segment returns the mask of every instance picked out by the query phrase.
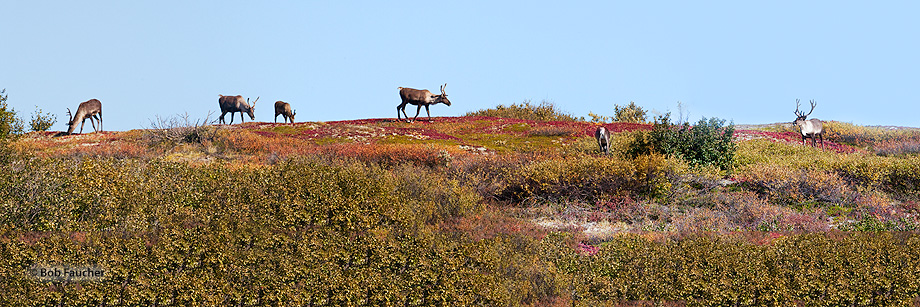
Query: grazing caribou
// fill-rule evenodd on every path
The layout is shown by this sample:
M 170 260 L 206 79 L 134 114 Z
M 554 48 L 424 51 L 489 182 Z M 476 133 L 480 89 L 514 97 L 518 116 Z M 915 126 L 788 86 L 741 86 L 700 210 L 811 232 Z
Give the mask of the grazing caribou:
M 274 119 L 277 124 L 277 116 L 282 114 L 283 118 L 283 122 L 290 120 L 290 123 L 294 124 L 294 117 L 296 114 L 296 110 L 292 111 L 290 104 L 282 101 L 276 101 L 274 106 L 275 110 L 275 115 Z
M 822 149 L 824 149 L 823 134 L 823 124 L 821 120 L 814 118 L 806 121 L 806 117 L 812 113 L 816 105 L 816 101 L 812 100 L 810 101 L 811 109 L 806 115 L 803 111 L 799 111 L 800 100 L 796 99 L 797 108 L 794 113 L 797 117 L 793 124 L 800 127 L 803 143 L 803 145 L 806 145 L 806 139 L 811 138 L 813 147 L 816 147 L 816 138 L 820 138 L 821 140 Z
M 67 108 L 69 121 L 67 122 L 68 128 L 67 134 L 72 134 L 76 127 L 77 122 L 81 122 L 80 131 L 81 135 L 86 119 L 89 119 L 95 131 L 102 131 L 102 115 L 101 102 L 96 99 L 90 99 L 90 100 L 83 102 L 79 105 L 75 115 L 72 114 L 69 108 Z M 96 130 L 94 119 L 99 121 L 99 126 Z
M 606 154 L 609 154 L 609 146 L 610 134 L 608 129 L 603 126 L 599 126 L 595 132 L 595 137 L 597 141 L 600 148 L 600 151 Z
M 440 95 L 433 95 L 430 91 L 399 87 L 399 92 L 401 99 L 401 104 L 397 106 L 397 120 L 400 120 L 400 111 L 402 111 L 402 115 L 404 115 L 409 123 L 408 115 L 405 112 L 405 108 L 407 104 L 417 105 L 418 107 L 416 116 L 413 120 L 417 119 L 422 106 L 424 106 L 430 122 L 430 117 L 429 106 L 438 103 L 443 103 L 450 107 L 451 104 L 447 97 L 445 90 L 447 84 L 446 83 L 440 87 L 441 93 Z
M 231 119 L 230 124 L 232 124 L 234 117 L 234 112 L 241 112 L 241 121 L 244 122 L 244 113 L 248 114 L 253 121 L 254 119 L 254 104 L 258 101 L 259 97 L 254 100 L 251 105 L 248 103 L 249 99 L 243 100 L 242 95 L 230 96 L 219 95 L 219 104 L 222 113 L 219 118 L 220 124 L 225 122 L 224 118 L 225 114 L 229 112 L 231 115 Z

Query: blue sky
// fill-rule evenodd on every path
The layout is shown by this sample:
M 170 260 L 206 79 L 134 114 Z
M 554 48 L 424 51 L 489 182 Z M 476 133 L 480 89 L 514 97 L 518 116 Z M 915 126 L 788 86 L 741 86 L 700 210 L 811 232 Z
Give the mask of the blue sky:
M 6 1 L 0 23 L 0 88 L 6 88 L 10 103 L 27 121 L 36 106 L 59 117 L 53 130 L 65 130 L 66 110 L 94 97 L 102 101 L 106 130 L 126 130 L 150 127 L 150 119 L 185 113 L 196 119 L 218 111 L 217 94 L 262 97 L 256 105 L 256 121 L 273 121 L 273 101 L 289 101 L 298 112 L 298 122 L 394 117 L 399 100 L 397 86 L 435 90 L 445 82 L 453 106 L 432 106 L 432 116 L 455 116 L 500 104 L 548 100 L 575 116 L 586 116 L 590 112 L 611 116 L 615 104 L 634 102 L 650 110 L 675 112 L 680 100 L 694 121 L 702 116 L 728 119 L 738 123 L 792 122 L 796 98 L 819 102 L 812 117 L 869 125 L 920 126 L 920 47 L 919 1 L 624 1 L 256 1 Z

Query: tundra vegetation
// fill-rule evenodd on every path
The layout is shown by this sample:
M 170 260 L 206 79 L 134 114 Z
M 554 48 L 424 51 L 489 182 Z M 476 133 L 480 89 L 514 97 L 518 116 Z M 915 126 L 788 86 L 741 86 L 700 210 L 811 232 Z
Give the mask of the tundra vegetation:
M 920 237 L 916 232 L 920 210 L 920 156 L 911 146 L 920 140 L 920 131 L 879 129 L 826 121 L 826 150 L 802 145 L 799 130 L 780 125 L 754 130 L 736 129 L 715 118 L 691 125 L 660 116 L 655 123 L 608 123 L 610 155 L 598 154 L 594 123 L 568 116 L 551 105 L 525 102 L 420 124 L 376 119 L 286 124 L 257 122 L 210 126 L 185 118 L 155 120 L 150 129 L 51 138 L 52 132 L 31 132 L 19 137 L 15 129 L 5 129 L 0 177 L 0 290 L 0 304 L 14 306 L 214 305 L 251 306 L 426 306 L 430 305 L 537 306 L 842 306 L 912 305 L 920 294 Z M 106 277 L 100 281 L 37 281 L 29 269 L 53 264 L 102 267 Z M 11 117 L 0 117 L 0 128 L 11 126 Z M 0 104 L 0 116 L 13 111 Z
M 52 127 L 57 120 L 57 116 L 50 113 L 44 113 L 41 109 L 36 106 L 36 110 L 32 115 L 30 122 L 30 131 L 46 131 Z

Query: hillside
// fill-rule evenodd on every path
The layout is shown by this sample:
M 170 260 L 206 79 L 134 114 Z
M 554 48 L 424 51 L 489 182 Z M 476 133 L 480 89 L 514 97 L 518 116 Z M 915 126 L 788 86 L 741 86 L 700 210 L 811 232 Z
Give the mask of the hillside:
M 0 241 L 4 292 L 27 295 L 2 299 L 12 303 L 61 302 L 76 305 L 122 304 L 135 305 L 570 305 L 621 304 L 625 306 L 664 305 L 871 305 L 908 304 L 920 295 L 916 277 L 920 276 L 920 238 L 916 234 L 920 209 L 920 133 L 914 130 L 893 130 L 829 122 L 824 149 L 803 146 L 797 133 L 781 125 L 739 127 L 735 131 L 731 169 L 695 164 L 676 156 L 635 152 L 635 144 L 656 127 L 646 124 L 605 124 L 613 133 L 611 155 L 599 155 L 593 134 L 597 124 L 579 121 L 544 121 L 468 115 L 413 122 L 375 119 L 287 124 L 255 122 L 233 125 L 196 125 L 180 121 L 161 121 L 155 129 L 56 136 L 56 132 L 30 133 L 15 141 L 0 182 L 4 211 Z M 99 266 L 109 274 L 105 280 L 89 282 L 37 281 L 26 272 L 44 265 Z

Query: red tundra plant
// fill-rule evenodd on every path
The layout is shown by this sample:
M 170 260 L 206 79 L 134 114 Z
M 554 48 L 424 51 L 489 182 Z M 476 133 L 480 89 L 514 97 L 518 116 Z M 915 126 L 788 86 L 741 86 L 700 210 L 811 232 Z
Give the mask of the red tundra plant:
M 580 242 L 576 248 L 576 252 L 582 255 L 589 256 L 593 256 L 597 254 L 599 250 L 599 247 L 595 246 L 582 242 Z

